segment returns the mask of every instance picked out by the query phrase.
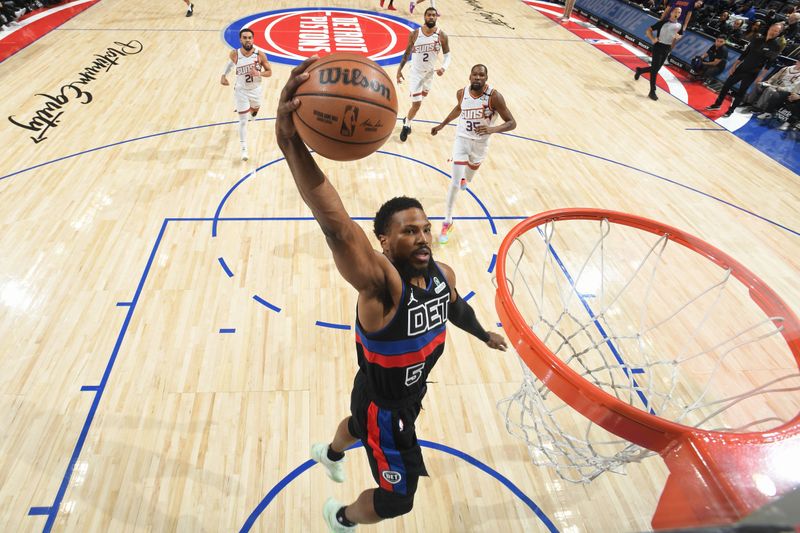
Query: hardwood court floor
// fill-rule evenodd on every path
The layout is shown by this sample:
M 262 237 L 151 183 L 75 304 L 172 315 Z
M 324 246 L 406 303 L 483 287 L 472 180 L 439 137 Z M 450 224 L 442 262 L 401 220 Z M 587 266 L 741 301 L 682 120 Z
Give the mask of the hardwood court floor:
M 265 10 L 315 5 L 304 3 L 198 0 L 196 16 L 186 20 L 181 2 L 104 0 L 1 64 L 2 114 L 28 120 L 96 58 L 126 45 L 117 63 L 86 86 L 93 100 L 70 93 L 58 122 L 35 144 L 38 134 L 3 121 L 0 147 L 0 531 L 232 531 L 247 524 L 260 531 L 323 531 L 319 508 L 329 494 L 347 501 L 371 483 L 362 451 L 350 453 L 347 483 L 334 487 L 318 466 L 297 473 L 263 509 L 258 507 L 269 491 L 307 461 L 310 443 L 328 438 L 347 409 L 355 361 L 352 331 L 317 324 L 352 325 L 355 294 L 337 275 L 318 228 L 302 204 L 273 139 L 274 100 L 290 69 L 277 63 L 265 84 L 262 120 L 248 125 L 251 161 L 241 163 L 230 89 L 218 84 L 226 50 L 219 32 L 235 19 Z M 472 65 L 481 61 L 519 123 L 513 134 L 495 138 L 470 193 L 459 196 L 457 230 L 447 247 L 435 246 L 433 255 L 456 268 L 460 293 L 475 292 L 471 302 L 486 326 L 497 322 L 490 264 L 503 236 L 520 217 L 559 207 L 586 206 L 633 212 L 685 228 L 744 262 L 799 311 L 800 202 L 797 176 L 730 134 L 695 130 L 714 125 L 671 97 L 651 102 L 625 68 L 521 3 L 438 0 L 442 28 L 451 35 L 453 65 L 433 86 L 407 143 L 394 136 L 379 153 L 357 163 L 321 162 L 352 216 L 370 219 L 383 200 L 402 193 L 419 197 L 431 217 L 442 217 L 454 128 L 431 138 L 425 131 L 451 109 Z M 605 475 L 586 487 L 565 483 L 550 470 L 531 465 L 525 445 L 508 434 L 495 404 L 518 388 L 521 373 L 514 353 L 498 354 L 453 328 L 419 422 L 419 437 L 444 448 L 424 450 L 431 477 L 422 481 L 414 514 L 366 531 L 543 531 L 634 531 L 647 529 L 666 471 L 656 459 L 630 466 L 627 476 Z M 508 26 L 486 24 L 481 12 L 501 13 Z M 508 485 L 466 460 L 476 458 Z M 371 10 L 370 2 L 333 4 Z M 410 104 L 401 87 L 401 115 Z

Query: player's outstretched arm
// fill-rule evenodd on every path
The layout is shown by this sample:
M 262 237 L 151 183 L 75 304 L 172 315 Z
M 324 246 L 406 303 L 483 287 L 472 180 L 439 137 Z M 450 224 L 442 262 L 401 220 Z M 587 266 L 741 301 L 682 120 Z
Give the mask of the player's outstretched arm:
M 437 264 L 445 275 L 451 288 L 450 300 L 448 316 L 448 320 L 458 327 L 485 342 L 488 347 L 502 351 L 506 351 L 507 345 L 505 338 L 501 335 L 494 332 L 487 332 L 481 325 L 476 316 L 474 311 L 468 303 L 461 298 L 456 289 L 456 279 L 454 271 L 447 265 L 438 261 Z
M 310 76 L 304 71 L 318 58 L 314 57 L 303 62 L 295 68 L 281 93 L 275 123 L 277 142 L 285 157 L 301 196 L 319 224 L 333 253 L 334 260 L 341 275 L 361 293 L 382 293 L 386 286 L 385 258 L 374 250 L 362 228 L 350 219 L 338 193 L 314 160 L 294 127 L 292 114 L 300 105 L 299 99 L 294 97 L 296 90 Z
M 457 92 L 457 103 L 456 105 L 442 122 L 436 126 L 432 128 L 431 133 L 433 135 L 435 135 L 443 128 L 453 120 L 459 116 L 461 111 L 461 101 L 463 97 L 463 93 L 464 89 L 459 89 Z

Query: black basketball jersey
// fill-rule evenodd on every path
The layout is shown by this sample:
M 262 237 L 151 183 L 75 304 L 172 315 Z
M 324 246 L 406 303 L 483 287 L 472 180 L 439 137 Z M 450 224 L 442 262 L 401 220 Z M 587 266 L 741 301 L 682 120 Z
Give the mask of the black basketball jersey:
M 451 289 L 445 277 L 434 261 L 430 261 L 426 276 L 428 283 L 426 288 L 417 287 L 403 280 L 402 296 L 394 317 L 386 327 L 374 333 L 365 333 L 356 317 L 356 344 L 360 373 L 365 378 L 368 393 L 376 403 L 385 407 L 399 406 L 409 401 L 415 401 L 423 395 L 426 379 L 444 350 Z

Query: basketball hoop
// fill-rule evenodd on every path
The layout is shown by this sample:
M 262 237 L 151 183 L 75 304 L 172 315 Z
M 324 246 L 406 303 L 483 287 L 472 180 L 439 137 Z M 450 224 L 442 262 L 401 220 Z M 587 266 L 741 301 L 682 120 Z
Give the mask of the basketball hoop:
M 651 524 L 655 529 L 731 523 L 800 484 L 800 372 L 800 322 L 788 306 L 759 277 L 722 251 L 676 228 L 634 215 L 594 209 L 564 209 L 546 212 L 523 221 L 509 232 L 498 251 L 496 305 L 503 327 L 521 359 L 524 380 L 518 393 L 500 402 L 510 432 L 525 440 L 535 464 L 553 466 L 563 479 L 585 483 L 608 471 L 623 473 L 627 464 L 658 453 L 671 471 Z

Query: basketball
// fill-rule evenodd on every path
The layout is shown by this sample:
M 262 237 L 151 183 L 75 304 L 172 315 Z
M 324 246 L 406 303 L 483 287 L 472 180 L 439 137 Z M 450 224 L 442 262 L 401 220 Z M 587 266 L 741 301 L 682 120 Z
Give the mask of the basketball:
M 302 103 L 293 115 L 293 121 L 300 136 L 307 146 L 325 158 L 341 161 L 356 160 L 370 155 L 382 146 L 392 134 L 396 120 L 398 107 L 396 91 L 391 79 L 377 63 L 357 54 L 337 52 L 319 59 L 307 71 L 311 76 L 299 86 L 295 95 Z

